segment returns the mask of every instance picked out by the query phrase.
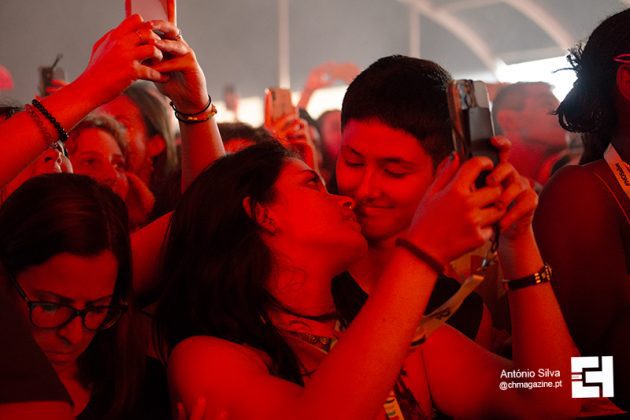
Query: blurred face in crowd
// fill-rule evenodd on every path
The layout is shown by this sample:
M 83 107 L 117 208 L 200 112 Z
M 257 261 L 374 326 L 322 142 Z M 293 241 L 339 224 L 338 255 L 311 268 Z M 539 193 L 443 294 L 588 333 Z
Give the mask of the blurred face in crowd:
M 297 159 L 289 159 L 282 169 L 274 187 L 274 202 L 265 205 L 269 218 L 274 221 L 272 228 L 275 232 L 268 238 L 272 248 L 280 249 L 293 254 L 305 253 L 299 257 L 309 259 L 326 254 L 328 260 L 339 261 L 340 267 L 363 253 L 365 249 L 365 241 L 360 232 L 360 227 L 352 210 L 352 201 L 346 197 L 329 194 L 318 174 L 302 161 Z
M 341 111 L 332 111 L 327 114 L 321 122 L 320 130 L 321 130 L 322 141 L 327 154 L 330 156 L 333 162 L 337 159 L 342 142 L 341 121 Z
M 128 170 L 137 175 L 148 185 L 150 180 L 153 168 L 151 158 L 147 147 L 148 139 L 148 129 L 146 125 L 140 109 L 127 95 L 122 95 L 112 101 L 99 107 L 98 111 L 105 113 L 113 117 L 126 128 L 129 140 L 127 147 L 127 162 Z
M 55 304 L 67 304 L 78 310 L 110 305 L 117 275 L 117 261 L 111 251 L 103 251 L 95 256 L 85 257 L 67 253 L 57 254 L 42 264 L 30 267 L 20 273 L 15 280 L 31 302 L 45 302 L 50 304 L 38 304 L 29 315 L 28 305 L 24 302 L 17 302 L 17 306 L 23 313 L 26 318 L 31 320 L 31 332 L 36 342 L 56 369 L 74 366 L 79 356 L 86 350 L 96 333 L 86 328 L 80 315 L 67 320 L 68 309 L 59 309 Z M 52 321 L 65 320 L 60 326 L 46 328 L 34 325 Z M 100 310 L 89 316 L 94 317 L 91 322 L 101 319 L 105 320 L 108 311 Z M 24 301 L 16 292 L 16 299 Z
M 513 121 L 522 139 L 529 143 L 535 143 L 546 146 L 553 149 L 562 149 L 568 146 L 566 133 L 559 124 L 558 119 L 553 113 L 558 106 L 559 102 L 548 85 L 541 83 L 527 86 L 527 95 L 524 101 L 524 105 L 521 110 L 515 111 L 515 115 Z
M 65 156 L 61 145 L 55 143 L 41 154 L 29 165 L 20 172 L 13 180 L 9 182 L 5 188 L 6 194 L 9 195 L 29 179 L 38 175 L 53 173 L 72 173 L 73 169 L 70 160 Z
M 125 170 L 126 166 L 125 158 L 118 144 L 112 135 L 107 131 L 97 128 L 85 128 L 73 139 L 74 145 L 70 149 L 70 157 L 75 173 L 88 176 L 94 179 L 98 182 L 109 187 L 124 200 L 127 196 L 129 186 Z
M 363 235 L 370 241 L 378 241 L 390 238 L 404 231 L 409 225 L 420 201 L 433 180 L 434 172 L 432 160 L 415 137 L 401 130 L 395 129 L 375 119 L 361 121 L 351 120 L 346 124 L 343 134 L 343 141 L 336 168 L 336 173 L 339 192 L 354 199 L 356 203 L 356 213 L 362 228 Z

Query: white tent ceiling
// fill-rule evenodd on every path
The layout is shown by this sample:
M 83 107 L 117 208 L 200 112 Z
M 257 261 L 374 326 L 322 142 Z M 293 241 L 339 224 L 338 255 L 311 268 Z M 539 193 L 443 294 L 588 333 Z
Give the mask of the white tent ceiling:
M 398 53 L 416 55 L 435 60 L 459 77 L 473 75 L 492 79 L 496 66 L 563 55 L 569 47 L 586 37 L 603 18 L 628 6 L 628 0 L 214 0 L 178 0 L 178 22 L 190 44 L 194 47 L 205 71 L 211 91 L 217 93 L 227 84 L 235 84 L 242 96 L 259 95 L 266 86 L 289 81 L 294 89 L 299 89 L 311 68 L 327 60 L 352 61 L 362 68 L 381 56 Z M 58 52 L 65 54 L 62 63 L 71 78 L 79 74 L 87 62 L 92 43 L 124 17 L 124 0 L 0 0 L 0 63 L 12 72 L 16 87 L 9 95 L 24 101 L 33 95 L 37 81 L 37 66 L 51 63 Z

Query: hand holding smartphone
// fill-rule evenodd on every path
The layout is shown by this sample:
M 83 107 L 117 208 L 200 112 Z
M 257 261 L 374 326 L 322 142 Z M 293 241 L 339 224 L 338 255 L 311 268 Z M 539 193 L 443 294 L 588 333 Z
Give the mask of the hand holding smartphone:
M 54 80 L 66 81 L 66 77 L 64 69 L 60 67 L 56 67 L 58 63 L 63 56 L 62 54 L 58 54 L 54 62 L 51 66 L 43 66 L 39 67 L 40 80 L 39 87 L 39 93 L 42 98 L 48 95 L 48 90 L 52 85 Z
M 296 119 L 298 115 L 297 108 L 293 105 L 291 91 L 285 88 L 271 87 L 265 90 L 265 119 L 266 125 L 271 125 L 272 126 L 277 122 L 289 116 L 294 116 Z
M 478 156 L 485 156 L 491 159 L 496 166 L 499 162 L 499 151 L 490 143 L 490 138 L 494 136 L 494 130 L 489 105 L 488 90 L 483 82 L 468 80 L 453 80 L 448 87 L 448 96 L 449 110 L 453 128 L 453 141 L 454 149 L 459 155 L 462 161 Z M 480 188 L 485 186 L 486 171 L 476 181 L 476 187 Z

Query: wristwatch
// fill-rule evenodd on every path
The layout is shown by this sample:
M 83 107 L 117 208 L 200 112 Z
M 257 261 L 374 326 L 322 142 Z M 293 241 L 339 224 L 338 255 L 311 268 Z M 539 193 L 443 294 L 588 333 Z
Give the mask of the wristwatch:
M 531 275 L 516 279 L 509 280 L 505 279 L 503 280 L 503 284 L 506 290 L 512 291 L 539 284 L 550 282 L 552 275 L 552 270 L 549 264 L 545 264 L 542 269 L 535 273 Z

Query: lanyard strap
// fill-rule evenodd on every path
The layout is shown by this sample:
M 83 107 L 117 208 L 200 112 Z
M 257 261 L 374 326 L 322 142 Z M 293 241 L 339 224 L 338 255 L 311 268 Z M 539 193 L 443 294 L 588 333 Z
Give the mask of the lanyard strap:
M 341 324 L 338 320 L 335 325 L 335 337 L 328 337 L 283 329 L 282 331 L 297 338 L 315 348 L 324 354 L 328 354 L 338 341 L 338 336 L 341 331 Z M 383 406 L 389 420 L 404 420 L 403 414 L 395 394 L 394 390 L 391 390 Z
M 630 199 L 630 165 L 621 158 L 611 143 L 604 154 L 604 158 L 622 189 Z

